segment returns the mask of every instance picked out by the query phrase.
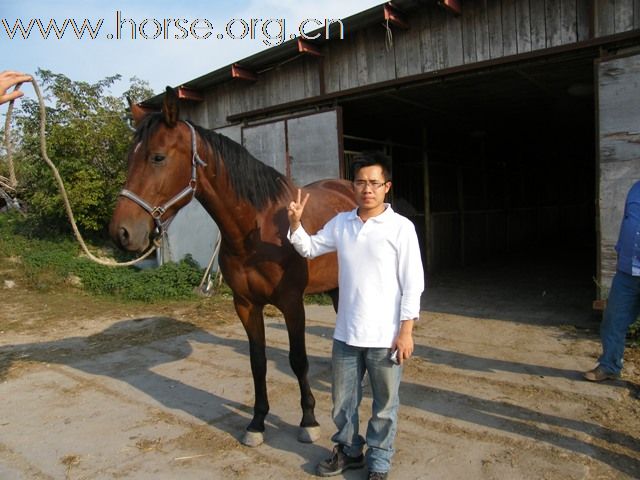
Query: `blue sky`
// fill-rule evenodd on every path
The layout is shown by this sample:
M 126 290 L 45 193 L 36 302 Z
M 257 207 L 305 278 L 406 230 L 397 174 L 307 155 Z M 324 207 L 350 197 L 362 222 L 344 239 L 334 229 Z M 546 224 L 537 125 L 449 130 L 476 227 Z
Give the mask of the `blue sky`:
M 127 87 L 129 78 L 135 76 L 148 81 L 156 93 L 162 91 L 166 85 L 175 86 L 268 48 L 265 42 L 276 43 L 284 28 L 287 36 L 296 32 L 300 23 L 307 19 L 322 21 L 327 18 L 344 18 L 358 12 L 383 3 L 379 0 L 268 0 L 201 0 L 182 2 L 163 0 L 139 1 L 0 0 L 0 43 L 3 52 L 1 70 L 15 70 L 32 73 L 41 68 L 64 74 L 74 80 L 93 82 L 118 73 L 124 79 L 113 88 L 113 94 L 119 94 Z M 69 22 L 61 40 L 51 31 L 48 39 L 43 39 L 37 24 L 33 23 L 30 35 L 26 39 L 17 30 L 11 39 L 6 27 L 13 31 L 19 19 L 25 28 L 35 19 L 39 19 L 45 29 L 53 18 L 60 29 L 67 19 L 74 19 L 79 27 L 86 18 L 97 32 L 97 38 L 91 39 L 87 30 L 83 39 L 77 39 Z M 245 28 L 252 23 L 253 18 L 255 38 L 251 39 Z M 118 40 L 117 14 L 122 22 Z M 307 31 L 313 30 L 316 23 L 308 23 Z M 132 27 L 135 22 L 136 38 L 132 38 Z M 231 33 L 236 39 L 230 38 L 226 31 L 228 24 Z M 24 87 L 25 94 L 31 96 L 30 87 Z

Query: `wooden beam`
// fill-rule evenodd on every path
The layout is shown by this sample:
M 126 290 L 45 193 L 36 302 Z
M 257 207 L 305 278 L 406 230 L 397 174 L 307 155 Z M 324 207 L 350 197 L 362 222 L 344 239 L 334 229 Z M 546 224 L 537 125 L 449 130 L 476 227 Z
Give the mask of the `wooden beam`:
M 201 92 L 197 90 L 182 86 L 178 87 L 178 99 L 190 100 L 198 102 L 203 102 L 204 98 Z
M 323 54 L 318 47 L 298 37 L 297 42 L 298 52 L 314 56 L 321 57 L 323 56 Z
M 257 81 L 257 75 L 252 71 L 248 69 L 241 67 L 237 64 L 233 64 L 232 67 L 232 78 L 237 79 L 254 82 Z
M 462 15 L 461 0 L 440 0 L 439 2 L 441 6 L 442 6 L 447 10 L 454 14 L 454 15 L 458 16 Z
M 389 3 L 384 4 L 384 19 L 393 25 L 405 30 L 409 29 L 409 24 L 404 15 L 404 14 L 394 7 Z

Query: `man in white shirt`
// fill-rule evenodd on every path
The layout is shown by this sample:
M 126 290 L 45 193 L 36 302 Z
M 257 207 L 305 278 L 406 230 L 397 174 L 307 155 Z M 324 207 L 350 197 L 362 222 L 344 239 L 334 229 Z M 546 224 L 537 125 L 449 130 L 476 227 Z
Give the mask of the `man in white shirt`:
M 323 461 L 316 467 L 319 476 L 337 475 L 348 469 L 364 467 L 365 463 L 364 448 L 365 440 L 359 433 L 358 408 L 362 398 L 362 381 L 364 373 L 368 371 L 373 397 L 372 416 L 369 421 L 366 436 L 366 461 L 370 480 L 386 480 L 390 468 L 397 425 L 398 393 L 404 361 L 411 357 L 414 347 L 412 332 L 414 321 L 418 319 L 421 294 L 424 288 L 424 274 L 415 227 L 409 220 L 393 211 L 390 205 L 383 201 L 391 186 L 391 161 L 379 152 L 356 157 L 353 163 L 353 186 L 358 209 L 336 215 L 315 235 L 309 236 L 300 223 L 309 194 L 302 199 L 299 190 L 297 200 L 290 203 L 288 210 L 290 224 L 289 239 L 300 255 L 309 258 L 336 251 L 338 256 L 340 298 L 336 322 L 332 355 L 332 377 L 333 419 L 338 431 L 331 438 L 336 445 L 331 458 Z

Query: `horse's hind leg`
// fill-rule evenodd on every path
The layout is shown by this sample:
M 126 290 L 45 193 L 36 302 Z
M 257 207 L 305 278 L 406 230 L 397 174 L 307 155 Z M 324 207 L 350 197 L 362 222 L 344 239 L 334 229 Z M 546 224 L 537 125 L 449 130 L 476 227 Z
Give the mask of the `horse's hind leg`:
M 253 447 L 260 445 L 263 441 L 264 424 L 265 418 L 269 411 L 266 381 L 267 368 L 265 334 L 263 312 L 263 306 L 252 304 L 248 300 L 238 297 L 233 297 L 236 311 L 244 327 L 248 337 L 250 348 L 250 360 L 255 392 L 254 415 L 241 442 L 245 445 Z
M 298 380 L 301 396 L 302 418 L 300 425 L 301 429 L 298 436 L 299 441 L 309 443 L 316 441 L 320 435 L 320 428 L 315 416 L 315 399 L 312 393 L 308 379 L 309 364 L 306 351 L 305 338 L 305 314 L 302 296 L 281 306 L 288 332 L 290 347 L 289 359 L 292 369 Z

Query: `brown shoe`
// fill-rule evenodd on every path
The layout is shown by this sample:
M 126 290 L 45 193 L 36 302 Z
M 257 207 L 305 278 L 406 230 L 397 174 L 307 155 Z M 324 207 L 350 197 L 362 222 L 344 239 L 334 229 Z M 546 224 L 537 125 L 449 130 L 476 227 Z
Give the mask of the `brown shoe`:
M 620 378 L 620 374 L 609 373 L 599 366 L 589 371 L 583 373 L 583 376 L 586 380 L 594 382 L 599 382 L 604 380 L 611 379 L 615 380 Z

